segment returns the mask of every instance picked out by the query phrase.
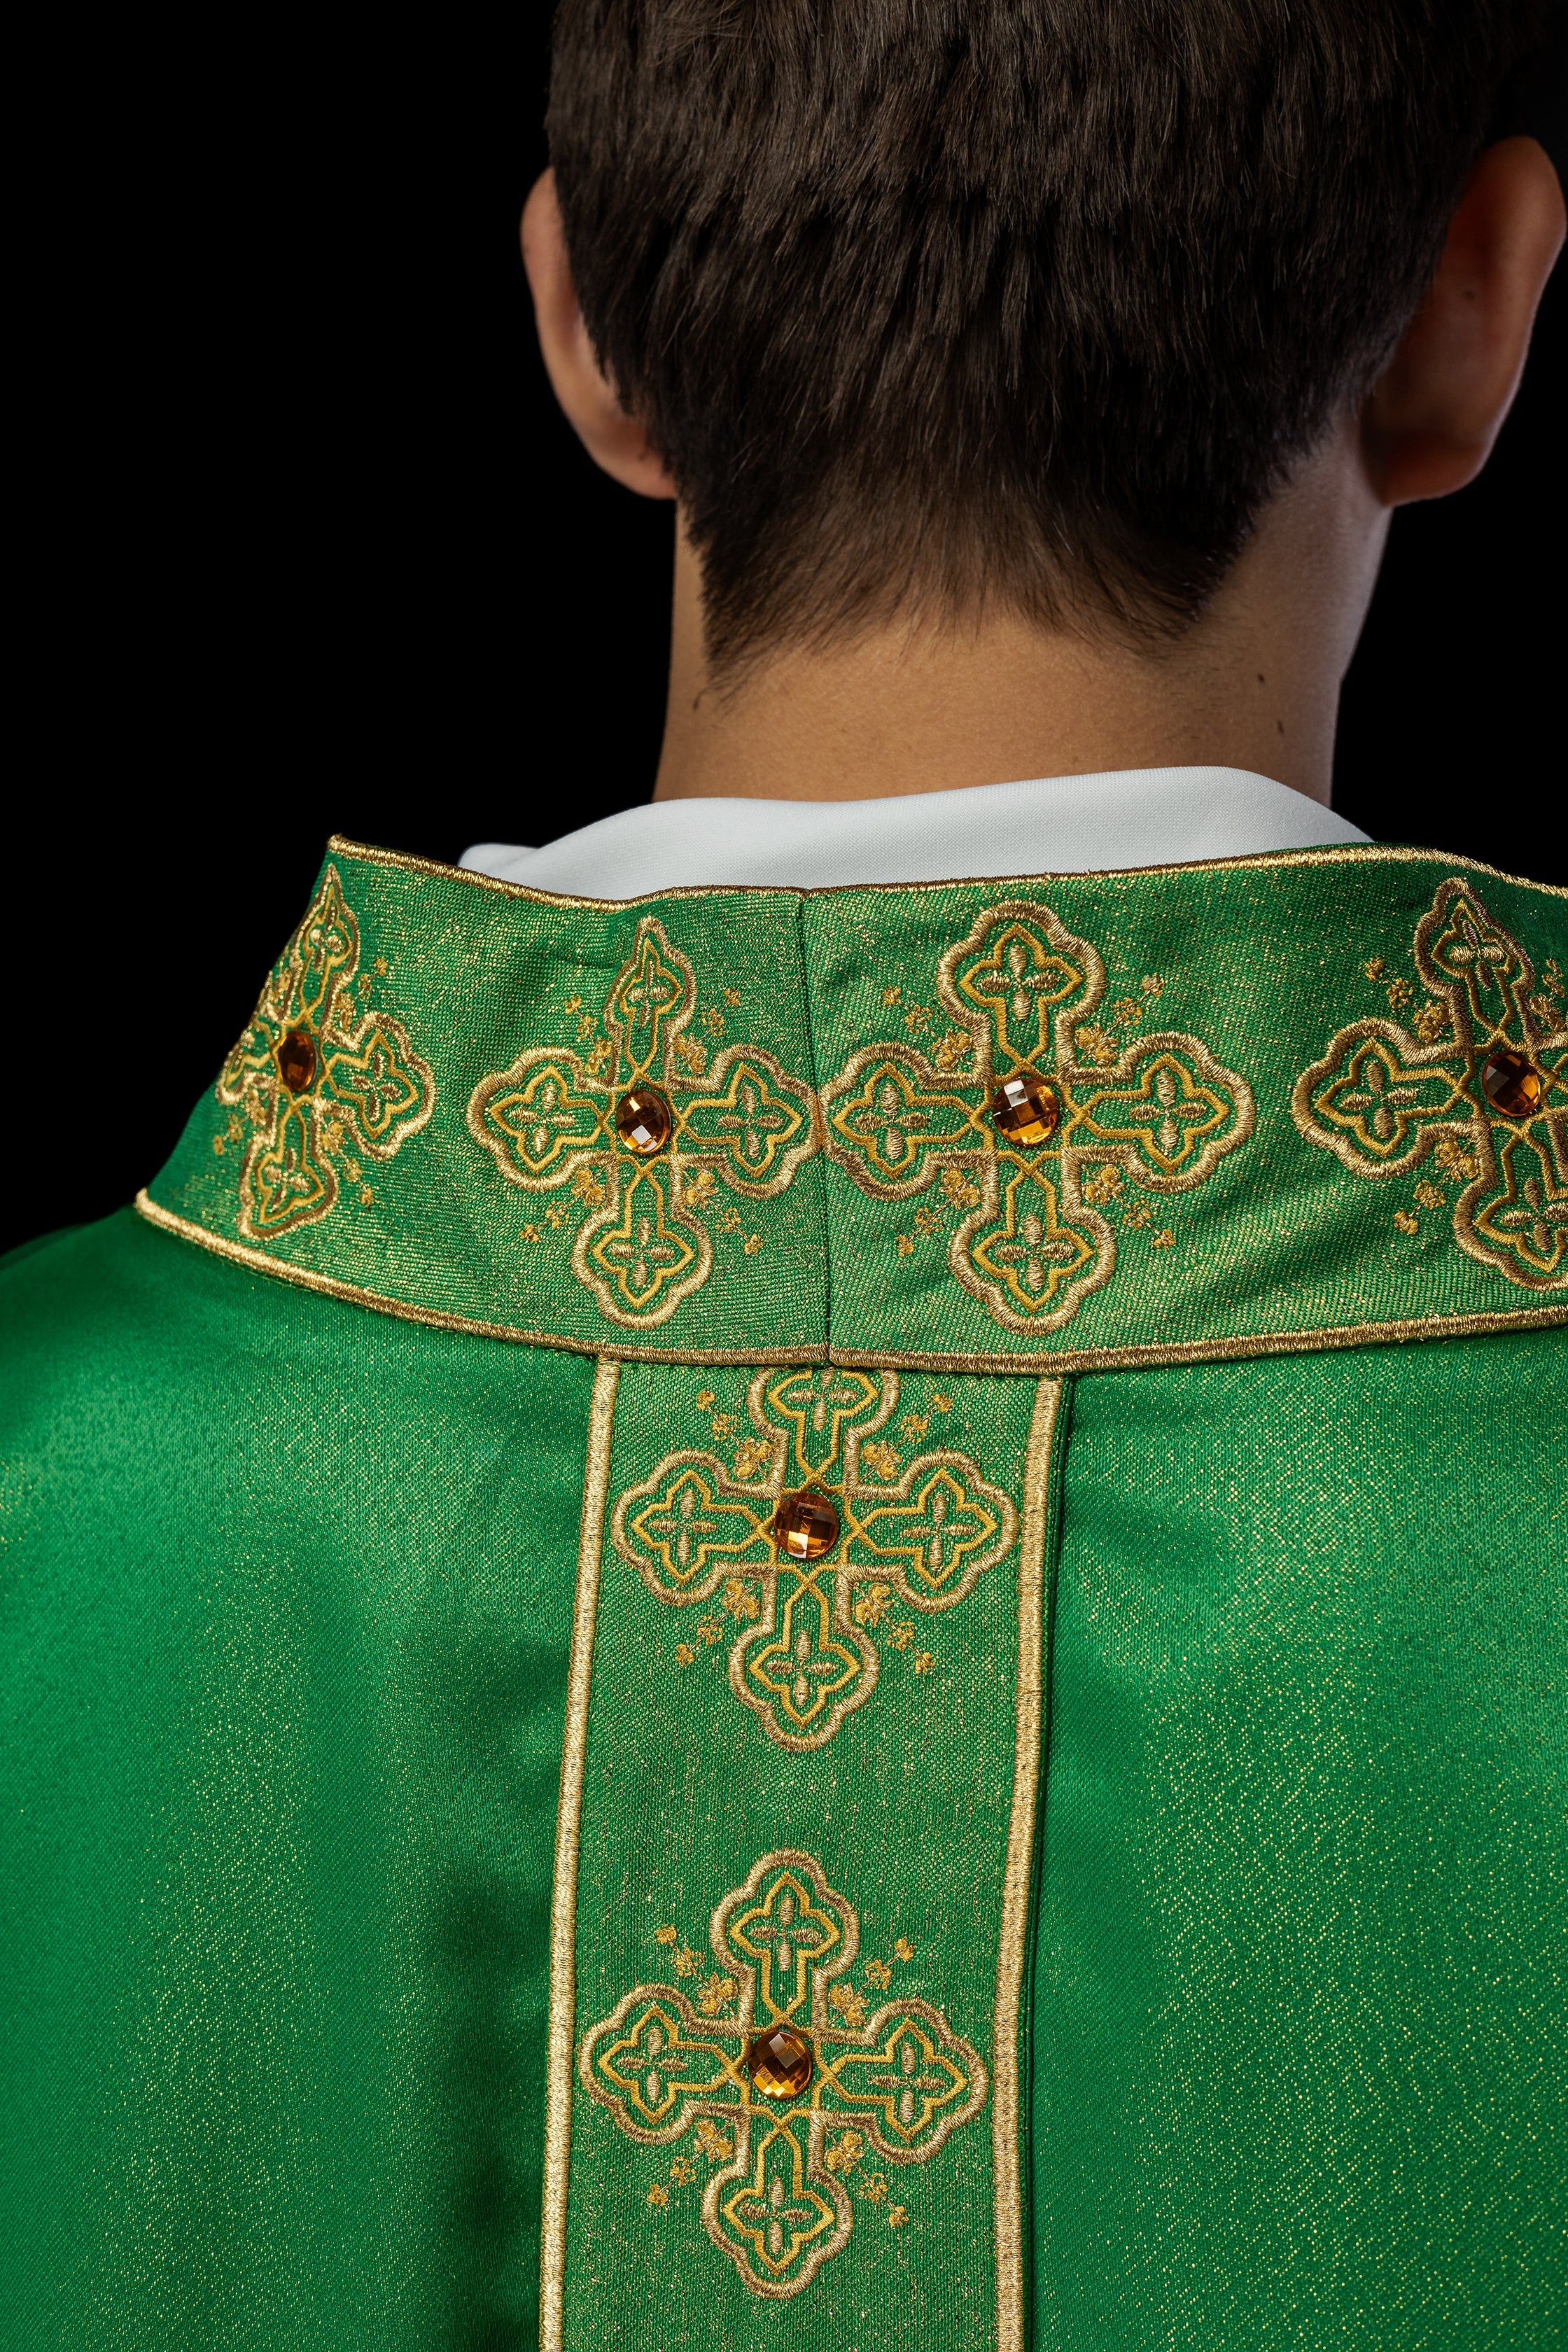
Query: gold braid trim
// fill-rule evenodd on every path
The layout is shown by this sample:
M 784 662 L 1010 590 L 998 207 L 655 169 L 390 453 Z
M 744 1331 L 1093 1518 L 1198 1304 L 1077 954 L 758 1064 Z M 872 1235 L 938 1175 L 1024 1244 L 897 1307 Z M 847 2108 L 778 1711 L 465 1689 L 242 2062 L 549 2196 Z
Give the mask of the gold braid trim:
M 552 1910 L 542 2199 L 541 2352 L 558 2352 L 562 2337 L 576 2005 L 575 1975 L 576 1906 L 584 1758 L 605 1517 L 619 1365 L 601 1360 L 595 1378 L 590 1412 L 579 1557 L 564 1728 Z
M 1023 1538 L 1020 1550 L 1015 1780 L 1004 1882 L 998 1975 L 993 2033 L 993 2155 L 996 2271 L 996 2352 L 1025 2352 L 1026 2332 L 1019 2040 L 1041 1755 L 1046 1629 L 1046 1559 L 1053 1447 L 1063 1392 L 1061 1381 L 1047 1380 L 1038 1388 L 1025 1460 Z
M 1568 887 L 1540 883 L 1473 860 L 1422 848 L 1356 844 L 1263 853 L 1249 856 L 1079 872 L 959 877 L 922 883 L 848 884 L 810 888 L 773 885 L 681 885 L 630 899 L 610 899 L 550 892 L 410 855 L 384 850 L 334 835 L 328 843 L 328 854 L 355 857 L 367 863 L 468 886 L 533 905 L 595 911 L 616 910 L 673 899 L 720 898 L 829 898 L 853 891 L 899 891 L 914 896 L 962 887 L 1030 888 L 1042 885 L 1205 872 L 1216 873 L 1343 864 L 1426 864 L 1451 872 L 1460 869 L 1568 900 Z

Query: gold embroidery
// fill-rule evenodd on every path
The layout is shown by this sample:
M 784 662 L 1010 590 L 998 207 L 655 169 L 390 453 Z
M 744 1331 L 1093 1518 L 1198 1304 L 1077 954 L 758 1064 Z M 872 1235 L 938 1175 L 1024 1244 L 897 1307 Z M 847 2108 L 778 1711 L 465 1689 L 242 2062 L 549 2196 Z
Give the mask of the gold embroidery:
M 973 1052 L 962 1071 L 900 1042 L 871 1045 L 854 1055 L 822 1095 L 828 1151 L 863 1192 L 889 1201 L 934 1190 L 938 1198 L 915 1212 L 915 1233 L 927 1234 L 942 1223 L 946 1203 L 967 1209 L 949 1241 L 949 1263 L 955 1278 L 1007 1328 L 1034 1334 L 1061 1326 L 1115 1270 L 1116 1239 L 1097 1204 L 1113 1199 L 1124 1177 L 1158 1194 L 1198 1185 L 1253 1130 L 1254 1101 L 1245 1080 L 1218 1064 L 1197 1039 L 1176 1032 L 1152 1033 L 1124 1040 L 1092 1019 L 1107 988 L 1104 967 L 1093 945 L 1068 933 L 1047 908 L 1019 900 L 989 909 L 939 966 L 936 983 L 947 1013 L 969 1036 Z M 1030 1149 L 1000 1138 L 986 1112 L 994 1087 L 1017 1070 L 1048 1079 L 1061 1099 L 1061 1121 L 1045 1142 Z M 1111 1011 L 1122 1024 L 1141 1008 L 1124 997 Z M 910 1255 L 913 1236 L 898 1235 L 899 1254 Z
M 580 1224 L 572 1255 L 572 1269 L 613 1322 L 641 1330 L 659 1326 L 708 1279 L 712 1244 L 700 1213 L 721 1184 L 753 1201 L 781 1194 L 816 1146 L 811 1092 L 767 1054 L 734 1042 L 713 1055 L 687 1034 L 696 1008 L 693 968 L 654 917 L 642 918 L 631 957 L 614 981 L 598 1017 L 604 1034 L 585 1061 L 573 1045 L 528 1047 L 507 1069 L 483 1078 L 468 1105 L 468 1126 L 509 1181 L 533 1191 L 572 1188 L 594 1213 Z M 621 1094 L 638 1083 L 656 1085 L 667 1096 L 674 1124 L 669 1146 L 654 1160 L 640 1160 L 616 1133 L 613 1112 Z M 716 1038 L 725 1024 L 711 1006 L 702 1019 Z M 732 1208 L 720 1222 L 726 1232 L 742 1229 Z M 762 1249 L 762 1236 L 752 1234 L 742 1245 L 747 1256 Z
M 675 1985 L 639 1984 L 583 2037 L 577 2066 L 581 2083 L 630 2139 L 648 2145 L 676 2142 L 691 2131 L 709 2156 L 722 2140 L 727 2157 L 709 2178 L 702 2201 L 702 2225 L 752 2293 L 780 2300 L 797 2294 L 851 2234 L 852 2205 L 841 2182 L 868 2146 L 888 2165 L 924 2164 L 980 2109 L 989 2086 L 983 2060 L 931 2002 L 909 1998 L 884 2003 L 872 2012 L 842 1982 L 859 1953 L 860 1920 L 810 1854 L 785 1848 L 764 1855 L 713 1913 L 709 1939 L 721 1971 L 738 1985 L 735 2015 L 716 2021 L 700 2015 Z M 748 2040 L 776 2021 L 809 2035 L 815 2062 L 808 2087 L 784 2105 L 758 2098 L 744 2063 Z M 860 2193 L 885 2201 L 887 2180 L 880 2173 L 863 2182 Z
M 1013 1545 L 1018 1522 L 1013 1504 L 966 1455 L 947 1448 L 923 1452 L 897 1475 L 899 1455 L 876 1437 L 898 1408 L 896 1374 L 770 1369 L 755 1374 L 746 1399 L 758 1442 L 737 1452 L 734 1475 L 710 1451 L 682 1449 L 665 1455 L 652 1474 L 623 1492 L 613 1513 L 611 1539 L 658 1600 L 681 1608 L 719 1595 L 742 1625 L 728 1654 L 729 1682 L 735 1696 L 759 1715 L 768 1738 L 798 1751 L 825 1746 L 875 1687 L 880 1659 L 872 1634 L 894 1598 L 925 1614 L 954 1608 Z M 772 1527 L 781 1496 L 804 1486 L 831 1496 L 841 1525 L 838 1541 L 809 1563 L 781 1554 Z M 915 1628 L 907 1620 L 888 1637 L 900 1649 L 913 1645 Z M 690 1664 L 698 1653 L 689 1642 L 676 1651 L 681 1664 Z
M 1568 887 L 1537 883 L 1477 861 L 1410 846 L 1346 844 L 1330 847 L 1278 851 L 1216 859 L 1170 862 L 1135 869 L 1110 869 L 1097 878 L 1112 882 L 1125 876 L 1141 883 L 1150 876 L 1270 872 L 1370 865 L 1461 866 L 1472 874 L 1513 884 L 1568 901 Z M 409 854 L 391 851 L 334 835 L 328 843 L 329 853 L 476 889 L 524 904 L 623 914 L 628 902 L 546 891 Z M 831 895 L 803 892 L 792 886 L 699 885 L 677 887 L 656 894 L 661 902 L 692 899 L 752 898 L 798 901 L 804 897 Z M 874 894 L 900 893 L 913 899 L 931 896 L 973 882 L 973 877 L 955 876 L 928 882 L 856 885 L 856 890 Z M 1071 877 L 1042 873 L 1008 877 L 1019 887 L 1042 886 Z M 1163 983 L 1152 975 L 1143 983 L 1146 992 L 1157 994 Z
M 1560 1008 L 1536 991 L 1531 963 L 1522 946 L 1489 915 L 1473 884 L 1458 877 L 1443 882 L 1415 933 L 1415 961 L 1421 981 L 1447 1012 L 1429 1041 L 1382 1017 L 1361 1020 L 1336 1034 L 1325 1056 L 1300 1075 L 1291 1101 L 1300 1131 L 1363 1178 L 1407 1173 L 1428 1157 L 1465 1187 L 1453 1207 L 1453 1231 L 1461 1249 L 1517 1285 L 1549 1293 L 1568 1292 L 1568 1032 Z M 1505 1046 L 1526 1055 L 1544 1081 L 1538 1108 L 1526 1117 L 1512 1118 L 1491 1106 L 1480 1080 L 1489 1055 Z M 1417 1220 L 1403 1210 L 1394 1219 L 1402 1233 L 1414 1233 Z
M 237 1144 L 244 1132 L 235 1113 L 242 1108 L 253 1129 L 239 1171 L 238 1233 L 247 1240 L 267 1241 L 327 1216 L 340 1195 L 340 1179 L 333 1162 L 352 1137 L 355 1150 L 376 1160 L 389 1160 L 429 1120 L 436 1100 L 435 1079 L 399 1021 L 354 1003 L 351 992 L 361 954 L 358 923 L 344 901 L 339 872 L 330 866 L 312 901 L 262 993 L 249 1024 L 225 1063 L 215 1090 L 219 1103 L 231 1110 L 226 1137 Z M 357 1186 L 361 1171 L 353 1159 L 345 1157 L 345 1172 Z M 372 1190 L 363 1185 L 358 1197 L 368 1205 Z

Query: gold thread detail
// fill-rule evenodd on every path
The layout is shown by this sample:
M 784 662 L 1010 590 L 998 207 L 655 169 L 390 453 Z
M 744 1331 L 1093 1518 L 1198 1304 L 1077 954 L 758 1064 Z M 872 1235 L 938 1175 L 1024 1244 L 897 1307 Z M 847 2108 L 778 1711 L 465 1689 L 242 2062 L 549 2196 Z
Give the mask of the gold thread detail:
M 596 1013 L 578 1010 L 574 1044 L 531 1045 L 475 1087 L 467 1109 L 467 1129 L 510 1182 L 533 1192 L 574 1192 L 590 1211 L 579 1220 L 569 1263 L 608 1320 L 630 1328 L 657 1328 L 705 1284 L 713 1264 L 711 1239 L 700 1212 L 721 1184 L 751 1201 L 773 1200 L 786 1191 L 818 1143 L 814 1097 L 768 1053 L 733 1040 L 713 1055 L 691 1038 L 698 992 L 694 968 L 655 917 L 641 918 L 631 950 Z M 631 1150 L 616 1130 L 616 1100 L 637 1087 L 656 1088 L 668 1107 L 668 1146 L 651 1158 Z M 742 1221 L 731 1208 L 720 1221 L 722 1231 L 741 1230 Z M 749 1256 L 763 1245 L 755 1234 L 743 1245 Z
M 1045 905 L 1009 899 L 987 908 L 938 964 L 935 983 L 954 1038 L 968 1041 L 937 1065 L 914 1045 L 897 1039 L 859 1048 L 821 1092 L 826 1151 L 862 1193 L 884 1202 L 932 1193 L 914 1214 L 919 1233 L 938 1232 L 950 1203 L 962 1213 L 947 1246 L 951 1274 L 1005 1328 L 1031 1335 L 1061 1327 L 1114 1275 L 1117 1236 L 1098 1206 L 1129 1181 L 1161 1196 L 1205 1183 L 1221 1159 L 1251 1138 L 1256 1113 L 1250 1087 L 1194 1036 L 1175 1031 L 1114 1036 L 1093 1019 L 1108 989 L 1104 964 L 1094 944 L 1069 932 Z M 1049 1124 L 1026 1146 L 1000 1134 L 988 1111 L 996 1087 L 1017 1078 L 1037 1083 L 1055 1107 Z M 1123 1028 L 1141 1023 L 1141 1007 L 1125 998 L 1111 1012 Z M 1145 1223 L 1153 1213 L 1140 1202 L 1125 1222 Z M 910 1255 L 913 1236 L 899 1236 L 900 1255 Z
M 1167 876 L 1337 866 L 1426 864 L 1450 872 L 1457 868 L 1549 896 L 1568 899 L 1568 887 L 1539 882 L 1476 861 L 1415 847 L 1351 844 L 1260 853 L 1248 856 L 1158 864 L 1144 866 L 1002 876 L 958 876 L 921 883 L 852 883 L 805 890 L 784 885 L 681 885 L 631 899 L 607 899 L 544 891 L 495 877 L 332 835 L 328 852 L 437 879 L 456 882 L 521 901 L 571 910 L 608 911 L 672 899 L 752 897 L 784 901 L 828 899 L 853 892 L 901 892 L 919 896 L 957 888 L 1013 889 Z
M 1333 1154 L 1354 1176 L 1377 1180 L 1413 1172 L 1422 1162 L 1462 1185 L 1450 1213 L 1454 1238 L 1469 1256 L 1527 1290 L 1568 1293 L 1568 1024 L 1554 987 L 1537 988 L 1533 965 L 1519 940 L 1492 918 L 1477 891 L 1460 877 L 1443 882 L 1415 933 L 1413 950 L 1417 975 L 1447 1016 L 1421 1037 L 1382 1015 L 1355 1021 L 1334 1035 L 1324 1056 L 1301 1073 L 1290 1097 L 1293 1120 L 1305 1139 Z M 1488 1058 L 1503 1051 L 1531 1067 L 1539 1099 L 1529 1112 L 1514 1118 L 1492 1106 L 1482 1084 Z M 1393 1221 L 1403 1234 L 1415 1235 L 1419 1220 L 1402 1208 Z M 1427 1181 L 1428 1207 L 1441 1206 L 1447 1197 Z
M 747 1406 L 755 1436 L 740 1441 L 731 1469 L 706 1449 L 674 1450 L 617 1499 L 610 1524 L 613 1545 L 656 1600 L 675 1608 L 723 1602 L 742 1623 L 728 1651 L 729 1686 L 775 1745 L 798 1753 L 825 1747 L 878 1685 L 881 1662 L 875 1633 L 893 1600 L 926 1615 L 955 1609 L 1013 1547 L 1018 1518 L 1010 1497 L 984 1478 L 972 1457 L 947 1447 L 919 1452 L 909 1464 L 880 1436 L 899 1406 L 897 1374 L 771 1369 L 761 1370 L 748 1385 Z M 839 1532 L 821 1557 L 797 1562 L 781 1552 L 773 1524 L 783 1496 L 803 1486 L 831 1499 Z M 910 1648 L 915 1631 L 907 1622 L 888 1631 L 896 1648 Z M 695 1628 L 713 1646 L 725 1630 L 716 1616 Z M 931 1671 L 933 1657 L 923 1650 L 912 1663 L 917 1675 Z M 689 1641 L 676 1654 L 683 1664 L 698 1654 Z
M 358 921 L 345 900 L 337 867 L 331 865 L 264 989 L 249 1023 L 227 1057 L 215 1087 L 216 1100 L 232 1115 L 216 1150 L 241 1141 L 243 1112 L 251 1130 L 238 1173 L 238 1232 L 243 1238 L 266 1242 L 327 1217 L 349 1181 L 366 1205 L 374 1197 L 353 1154 L 386 1162 L 429 1121 L 437 1099 L 433 1072 L 414 1048 L 402 1023 L 364 1002 L 374 982 L 360 972 L 361 941 Z
M 595 1374 L 589 1416 L 579 1557 L 566 1703 L 551 1931 L 551 1980 L 542 2195 L 541 2333 L 542 2352 L 559 2352 L 562 2338 L 575 2021 L 575 1958 L 576 1908 L 584 1758 L 603 1540 L 619 1364 L 602 1358 Z
M 147 1222 L 219 1257 L 301 1288 L 434 1328 L 616 1360 L 721 1366 L 837 1363 L 847 1368 L 1069 1375 L 1079 1373 L 1228 1360 L 1394 1342 L 1433 1340 L 1554 1327 L 1568 1320 L 1568 1306 L 1511 1308 L 1155 1345 L 1055 1351 L 900 1352 L 807 1344 L 795 1349 L 683 1349 L 665 1347 L 621 1346 L 480 1320 L 384 1297 L 361 1286 L 275 1259 L 260 1249 L 232 1241 L 157 1203 L 144 1188 L 135 1195 L 134 1208 Z
M 994 2096 L 992 2117 L 996 2260 L 997 2352 L 1024 2352 L 1025 2332 L 1019 2037 L 1039 1773 L 1044 1683 L 1045 1568 L 1053 1449 L 1062 1395 L 1061 1381 L 1043 1379 L 1037 1392 L 1026 1456 L 1019 1569 L 1015 1774 L 1005 1874 L 993 2047 Z
M 978 2113 L 989 2089 L 985 2063 L 933 2002 L 910 1997 L 881 2003 L 868 2015 L 863 1999 L 833 1999 L 859 1955 L 860 1919 L 809 1853 L 783 1848 L 761 1856 L 744 1880 L 715 1906 L 709 1942 L 732 1994 L 702 2014 L 673 1983 L 639 1983 L 584 2034 L 578 2053 L 578 2079 L 626 2137 L 646 2146 L 673 2144 L 708 2119 L 710 2143 L 727 2138 L 726 2160 L 708 2179 L 702 2203 L 703 2227 L 753 2294 L 778 2302 L 795 2296 L 849 2239 L 854 2215 L 841 2179 L 848 2159 L 841 2139 L 829 2150 L 826 2136 L 852 2123 L 858 2155 L 867 2143 L 889 2165 L 924 2165 Z M 773 2025 L 807 2039 L 813 2063 L 806 2080 L 784 2095 L 759 2095 L 745 2060 L 750 2041 Z M 861 2192 L 884 2202 L 885 2177 Z

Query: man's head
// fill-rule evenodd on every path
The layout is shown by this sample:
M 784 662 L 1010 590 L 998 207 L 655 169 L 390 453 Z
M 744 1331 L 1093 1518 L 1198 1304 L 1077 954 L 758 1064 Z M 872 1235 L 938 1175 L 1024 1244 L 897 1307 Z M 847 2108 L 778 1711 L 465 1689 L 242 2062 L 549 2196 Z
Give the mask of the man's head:
M 572 275 L 594 353 L 679 496 L 701 564 L 710 656 L 721 669 L 775 643 L 826 644 L 905 610 L 1010 611 L 1049 626 L 1069 614 L 1154 640 L 1200 613 L 1291 465 L 1368 394 L 1422 299 L 1506 76 L 1538 28 L 1532 0 L 562 0 L 549 133 Z

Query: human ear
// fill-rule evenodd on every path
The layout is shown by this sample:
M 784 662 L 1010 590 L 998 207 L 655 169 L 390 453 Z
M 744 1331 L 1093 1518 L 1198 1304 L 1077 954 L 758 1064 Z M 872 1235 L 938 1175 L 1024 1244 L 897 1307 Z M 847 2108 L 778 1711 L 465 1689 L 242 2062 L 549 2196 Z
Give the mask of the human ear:
M 1449 226 L 1442 257 L 1427 292 L 1361 411 L 1362 463 L 1379 502 L 1388 507 L 1448 494 L 1470 481 L 1483 467 L 1511 404 L 1522 372 L 1537 304 L 1564 237 L 1564 199 L 1552 163 L 1536 140 L 1519 136 L 1500 142 L 1481 154 Z
M 521 220 L 521 250 L 534 305 L 537 331 L 546 370 L 560 406 L 593 459 L 612 478 L 645 497 L 675 499 L 676 488 L 661 460 L 651 448 L 641 423 L 625 409 L 599 363 L 580 310 L 572 276 L 552 171 L 546 171 L 531 190 Z

